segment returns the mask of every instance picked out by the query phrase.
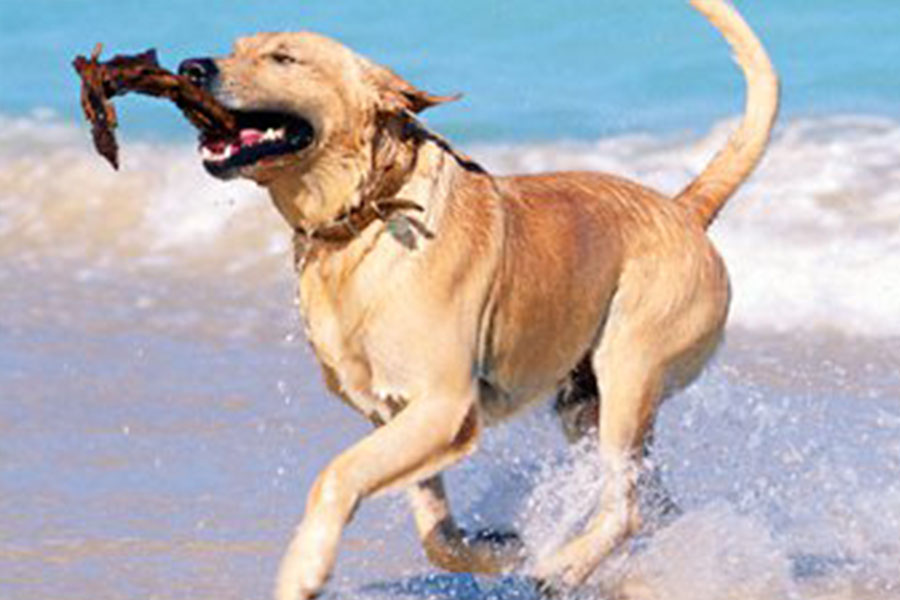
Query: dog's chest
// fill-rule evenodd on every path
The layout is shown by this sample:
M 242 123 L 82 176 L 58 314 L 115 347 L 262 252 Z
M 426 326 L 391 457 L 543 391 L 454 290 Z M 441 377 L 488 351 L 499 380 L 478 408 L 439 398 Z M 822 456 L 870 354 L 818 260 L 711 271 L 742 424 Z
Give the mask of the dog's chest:
M 391 322 L 398 320 L 402 311 L 385 299 L 386 291 L 399 286 L 398 277 L 402 267 L 380 272 L 358 267 L 345 276 L 328 264 L 308 265 L 301 273 L 299 293 L 299 306 L 307 337 L 318 359 L 330 373 L 343 396 L 362 412 L 370 416 L 386 417 L 395 412 L 406 395 L 403 386 L 406 376 L 402 351 L 385 338 L 384 331 L 391 330 Z
M 341 289 L 329 284 L 328 280 L 314 274 L 302 277 L 298 296 L 301 316 L 303 320 L 307 338 L 312 346 L 319 361 L 334 373 L 343 390 L 363 389 L 367 387 L 369 367 L 358 334 L 364 325 L 364 312 L 350 293 L 341 294 Z

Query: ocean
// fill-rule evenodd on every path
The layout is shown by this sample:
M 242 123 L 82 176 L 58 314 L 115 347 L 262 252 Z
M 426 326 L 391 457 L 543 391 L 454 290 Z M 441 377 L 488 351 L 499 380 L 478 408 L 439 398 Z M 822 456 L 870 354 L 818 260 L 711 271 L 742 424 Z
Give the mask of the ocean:
M 234 37 L 262 30 L 312 29 L 334 36 L 436 94 L 463 92 L 463 100 L 429 111 L 427 123 L 496 173 L 591 169 L 620 173 L 669 192 L 679 191 L 725 141 L 743 107 L 743 83 L 723 41 L 682 0 L 426 1 L 401 5 L 383 0 L 327 2 L 0 0 L 0 383 L 0 600 L 268 598 L 278 560 L 318 468 L 368 430 L 363 421 L 325 392 L 296 314 L 289 234 L 262 192 L 249 183 L 221 183 L 204 175 L 190 129 L 169 105 L 135 96 L 118 101 L 122 166 L 116 173 L 92 151 L 70 59 L 103 41 L 109 54 L 155 49 L 170 68 L 184 58 L 227 53 Z M 783 108 L 769 153 L 710 230 L 730 270 L 734 296 L 725 342 L 701 378 L 660 410 L 654 459 L 684 514 L 634 541 L 579 598 L 690 599 L 888 600 L 900 597 L 900 93 L 891 65 L 900 54 L 900 1 L 768 0 L 735 2 L 769 48 L 783 83 Z M 478 454 L 449 473 L 451 495 L 464 526 L 509 525 L 519 530 L 533 555 L 549 551 L 584 523 L 602 477 L 587 447 L 567 447 L 547 407 L 487 433 Z M 446 576 L 427 565 L 401 495 L 366 501 L 347 532 L 330 594 L 334 598 L 510 599 L 535 597 L 523 578 Z

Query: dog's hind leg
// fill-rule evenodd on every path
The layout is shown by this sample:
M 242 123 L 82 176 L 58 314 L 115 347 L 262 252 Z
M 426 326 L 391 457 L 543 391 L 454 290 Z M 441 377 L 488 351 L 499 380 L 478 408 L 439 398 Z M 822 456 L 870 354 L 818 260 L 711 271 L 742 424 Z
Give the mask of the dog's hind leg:
M 643 441 L 650 425 L 661 392 L 663 372 L 659 365 L 650 364 L 632 347 L 626 352 L 611 352 L 620 344 L 610 342 L 605 336 L 617 334 L 608 330 L 592 361 L 603 397 L 599 421 L 599 447 L 605 470 L 599 510 L 584 532 L 554 554 L 540 561 L 535 571 L 535 576 L 551 586 L 573 587 L 581 584 L 603 559 L 640 526 L 637 486 L 641 469 Z
M 670 523 L 676 518 L 682 515 L 683 511 L 672 497 L 663 480 L 661 467 L 650 456 L 653 448 L 655 435 L 652 426 L 645 435 L 643 446 L 643 468 L 639 476 L 638 485 L 640 509 L 644 526 L 641 533 L 653 531 L 660 527 Z
M 645 473 L 644 450 L 666 384 L 670 384 L 673 376 L 679 381 L 689 381 L 682 376 L 686 366 L 696 369 L 709 356 L 718 341 L 727 311 L 728 299 L 727 277 L 718 256 L 707 250 L 703 260 L 661 262 L 662 256 L 650 256 L 645 262 L 635 262 L 621 278 L 605 326 L 591 360 L 602 400 L 598 425 L 600 457 L 605 468 L 598 511 L 583 533 L 563 546 L 558 552 L 539 562 L 534 574 L 551 585 L 575 586 L 581 584 L 595 568 L 642 524 L 637 495 L 640 477 Z
M 417 528 L 426 554 L 431 563 L 443 569 L 454 572 L 504 573 L 518 566 L 524 558 L 524 547 L 517 535 L 513 533 L 497 532 L 488 530 L 470 534 L 458 527 L 452 515 L 441 475 L 437 475 L 416 484 L 408 492 Z
M 600 397 L 596 379 L 591 362 L 591 357 L 588 353 L 570 373 L 559 389 L 553 407 L 560 420 L 564 435 L 569 443 L 576 443 L 588 435 L 595 433 L 598 425 L 600 405 Z
M 596 435 L 599 425 L 601 400 L 598 386 L 589 354 L 573 369 L 558 391 L 553 408 L 560 420 L 564 435 L 569 443 L 575 444 L 591 435 Z M 681 511 L 663 484 L 661 470 L 653 461 L 649 460 L 654 440 L 654 431 L 651 426 L 643 438 L 643 456 L 647 468 L 641 472 L 638 484 L 641 506 L 641 512 L 646 514 L 650 525 L 662 523 L 673 517 L 680 515 Z

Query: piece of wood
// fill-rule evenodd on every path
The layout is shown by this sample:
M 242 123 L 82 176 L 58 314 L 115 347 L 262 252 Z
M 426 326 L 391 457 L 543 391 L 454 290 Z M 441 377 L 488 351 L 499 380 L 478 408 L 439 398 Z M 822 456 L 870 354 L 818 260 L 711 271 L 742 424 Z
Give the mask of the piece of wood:
M 191 83 L 188 78 L 168 71 L 159 65 L 155 49 L 136 55 L 117 55 L 103 63 L 99 59 L 103 45 L 97 44 L 89 59 L 82 56 L 75 57 L 73 65 L 81 80 L 81 103 L 86 119 L 91 123 L 93 140 L 96 150 L 109 161 L 114 168 L 118 169 L 118 146 L 114 132 L 118 124 L 116 112 L 110 99 L 132 92 L 168 99 L 175 103 L 185 116 L 203 135 L 213 138 L 233 137 L 237 132 L 236 120 L 233 114 L 218 102 L 208 91 Z

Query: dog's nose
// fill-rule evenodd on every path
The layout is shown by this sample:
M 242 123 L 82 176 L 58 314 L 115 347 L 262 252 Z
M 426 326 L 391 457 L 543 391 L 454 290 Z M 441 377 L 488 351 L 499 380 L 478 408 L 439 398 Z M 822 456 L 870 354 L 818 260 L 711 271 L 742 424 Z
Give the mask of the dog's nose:
M 199 87 L 207 88 L 218 73 L 218 69 L 214 61 L 208 58 L 194 58 L 185 60 L 179 65 L 178 72 L 181 75 L 187 77 L 190 82 Z

